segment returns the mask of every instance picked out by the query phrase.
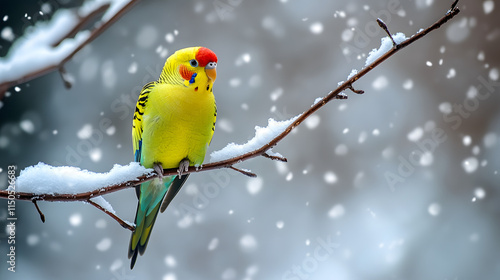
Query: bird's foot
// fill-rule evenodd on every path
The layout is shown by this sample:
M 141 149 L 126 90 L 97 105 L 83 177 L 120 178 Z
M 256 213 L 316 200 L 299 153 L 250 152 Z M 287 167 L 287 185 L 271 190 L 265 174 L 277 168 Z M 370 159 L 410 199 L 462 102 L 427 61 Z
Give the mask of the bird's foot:
M 158 175 L 158 177 L 161 181 L 163 178 L 163 168 L 161 163 L 155 163 L 153 167 L 155 171 Z
M 184 172 L 188 171 L 190 163 L 189 159 L 185 158 L 187 159 L 183 159 L 179 164 L 179 167 L 178 172 L 179 178 L 181 178 Z

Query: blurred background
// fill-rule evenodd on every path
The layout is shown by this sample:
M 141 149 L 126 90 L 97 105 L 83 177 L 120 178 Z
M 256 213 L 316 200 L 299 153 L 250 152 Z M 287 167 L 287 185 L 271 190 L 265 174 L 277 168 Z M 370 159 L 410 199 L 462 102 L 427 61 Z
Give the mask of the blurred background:
M 43 224 L 31 202 L 16 202 L 16 273 L 7 271 L 7 202 L 0 199 L 0 279 L 246 279 L 500 279 L 500 196 L 499 192 L 500 144 L 499 62 L 500 25 L 498 1 L 460 0 L 461 13 L 450 22 L 388 60 L 353 85 L 366 93 L 360 96 L 347 91 L 349 99 L 331 101 L 273 149 L 288 158 L 288 163 L 278 163 L 259 157 L 237 165 L 259 174 L 254 180 L 229 170 L 193 174 L 167 211 L 159 216 L 145 256 L 140 256 L 132 272 L 127 255 L 130 232 L 93 207 L 82 203 L 38 203 L 47 220 Z M 7 188 L 7 166 L 14 163 L 20 170 L 40 162 L 58 166 L 69 165 L 98 172 L 108 172 L 114 164 L 126 165 L 133 160 L 130 123 L 139 91 L 144 83 L 157 79 L 167 56 L 179 48 L 202 45 L 218 54 L 218 76 L 214 90 L 218 107 L 218 122 L 209 152 L 221 149 L 229 142 L 244 143 L 254 135 L 254 126 L 265 126 L 269 117 L 283 121 L 308 109 L 315 99 L 334 89 L 354 69 L 361 69 L 370 50 L 379 46 L 384 33 L 375 25 L 376 16 L 383 19 L 392 33 L 402 32 L 409 36 L 435 22 L 448 10 L 452 1 L 416 0 L 412 1 L 384 0 L 321 1 L 285 0 L 142 1 L 66 64 L 66 69 L 75 79 L 72 89 L 66 90 L 58 73 L 54 72 L 9 90 L 10 94 L 0 102 L 0 188 Z M 12 43 L 37 20 L 49 20 L 57 9 L 81 6 L 81 1 L 0 1 L 0 54 L 5 57 Z M 130 189 L 105 196 L 122 219 L 133 221 L 136 208 L 135 192 Z M 111 121 L 111 127 L 102 129 L 102 121 Z M 43 9 L 44 17 L 36 16 Z

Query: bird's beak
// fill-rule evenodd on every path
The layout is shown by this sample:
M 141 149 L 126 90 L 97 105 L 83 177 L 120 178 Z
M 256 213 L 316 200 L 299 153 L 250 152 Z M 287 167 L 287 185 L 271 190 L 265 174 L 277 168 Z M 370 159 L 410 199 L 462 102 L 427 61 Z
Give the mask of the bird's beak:
M 212 79 L 210 80 L 215 81 L 217 74 L 216 70 L 217 64 L 216 62 L 210 62 L 206 65 L 205 70 L 205 71 L 209 79 Z

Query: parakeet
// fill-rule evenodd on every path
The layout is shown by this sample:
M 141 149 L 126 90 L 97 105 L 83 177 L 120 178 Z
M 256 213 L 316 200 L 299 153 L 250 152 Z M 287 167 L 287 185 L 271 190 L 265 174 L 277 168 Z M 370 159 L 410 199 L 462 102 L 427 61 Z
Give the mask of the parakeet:
M 158 80 L 145 85 L 140 93 L 133 118 L 132 138 L 135 160 L 147 168 L 154 168 L 158 174 L 162 174 L 162 169 L 178 168 L 180 175 L 160 177 L 136 186 L 136 192 L 139 200 L 135 220 L 136 228 L 131 237 L 128 254 L 131 259 L 131 270 L 134 266 L 138 255 L 144 253 L 154 224 L 159 211 L 163 212 L 182 186 L 189 175 L 181 175 L 190 166 L 198 166 L 203 163 L 206 151 L 214 133 L 217 111 L 213 90 L 213 84 L 216 78 L 217 57 L 213 51 L 204 47 L 192 47 L 179 50 L 167 58 L 161 74 Z

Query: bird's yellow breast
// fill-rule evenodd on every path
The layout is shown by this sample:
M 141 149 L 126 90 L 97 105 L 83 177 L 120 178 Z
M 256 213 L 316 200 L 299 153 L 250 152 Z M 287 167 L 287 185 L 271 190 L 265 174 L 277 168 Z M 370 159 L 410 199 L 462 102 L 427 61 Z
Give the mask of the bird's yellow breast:
M 210 87 L 195 90 L 191 87 L 186 87 L 182 85 L 157 84 L 149 94 L 146 110 L 143 117 L 143 128 L 141 161 L 142 165 L 149 168 L 156 162 L 161 163 L 164 168 L 176 168 L 181 160 L 188 158 L 191 165 L 201 165 L 204 159 L 205 154 L 212 137 L 215 123 L 216 111 L 215 99 Z

